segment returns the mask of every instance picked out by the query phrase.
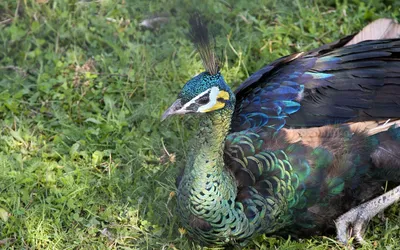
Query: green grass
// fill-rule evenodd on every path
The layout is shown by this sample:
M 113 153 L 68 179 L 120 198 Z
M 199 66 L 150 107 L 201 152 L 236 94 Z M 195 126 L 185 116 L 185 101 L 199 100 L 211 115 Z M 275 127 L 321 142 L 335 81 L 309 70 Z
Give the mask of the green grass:
M 197 1 L 122 1 L 102 0 L 98 1 L 52 0 L 41 4 L 34 0 L 2 0 L 0 6 L 0 248 L 15 249 L 183 249 L 196 248 L 179 229 L 178 217 L 175 213 L 174 180 L 186 156 L 186 142 L 195 126 L 188 118 L 175 118 L 160 125 L 160 115 L 173 101 L 182 85 L 194 75 L 202 71 L 202 65 L 187 37 L 189 12 L 197 8 L 211 21 L 223 66 L 222 71 L 231 87 L 236 87 L 253 72 L 275 59 L 297 51 L 308 50 L 357 31 L 370 21 L 380 17 L 400 18 L 400 5 L 398 1 L 310 1 L 266 0 L 261 4 L 246 0 L 234 1 L 203 1 L 200 7 Z M 367 238 L 375 249 L 400 249 L 400 234 L 399 230 L 400 210 L 396 205 L 386 212 L 386 222 L 376 219 L 368 227 Z M 340 249 L 331 236 L 297 240 L 261 236 L 248 248 L 275 249 Z M 154 30 L 145 29 L 138 24 L 146 18 L 156 13 L 164 13 L 170 16 L 168 23 Z

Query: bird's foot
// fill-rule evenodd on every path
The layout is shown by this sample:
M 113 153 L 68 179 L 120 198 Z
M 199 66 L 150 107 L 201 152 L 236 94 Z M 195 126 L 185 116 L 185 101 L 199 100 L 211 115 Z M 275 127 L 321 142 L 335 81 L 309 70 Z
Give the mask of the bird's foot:
M 372 200 L 362 204 L 352 209 L 338 218 L 335 223 L 337 231 L 337 240 L 344 244 L 348 245 L 348 240 L 353 237 L 359 244 L 364 245 L 368 243 L 363 239 L 363 234 L 370 219 L 380 212 L 381 212 L 390 205 L 400 199 L 400 186 L 397 187 L 382 195 Z
M 369 217 L 367 217 L 364 211 L 366 209 L 362 205 L 351 210 L 339 217 L 335 222 L 337 230 L 337 240 L 346 245 L 350 244 L 349 243 L 349 239 L 354 237 L 355 240 L 360 244 L 366 244 L 366 241 L 362 238 L 365 231 L 366 226 L 369 221 Z

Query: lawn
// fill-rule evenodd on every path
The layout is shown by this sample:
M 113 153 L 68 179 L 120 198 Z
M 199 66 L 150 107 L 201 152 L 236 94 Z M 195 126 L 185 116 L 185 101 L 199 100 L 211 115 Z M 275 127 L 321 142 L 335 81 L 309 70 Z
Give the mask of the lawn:
M 299 51 L 311 49 L 357 31 L 369 22 L 380 17 L 400 18 L 400 2 L 373 0 L 337 1 L 270 0 L 260 1 L 238 0 L 203 1 L 175 0 L 154 1 L 70 0 L 1 0 L 0 6 L 0 248 L 11 249 L 194 249 L 199 248 L 188 240 L 175 212 L 175 178 L 186 157 L 187 141 L 197 124 L 189 118 L 176 117 L 160 124 L 160 115 L 174 101 L 179 90 L 187 80 L 204 69 L 187 36 L 189 14 L 197 8 L 208 19 L 216 39 L 218 55 L 223 63 L 222 72 L 230 86 L 236 87 L 253 72 L 277 58 Z M 400 249 L 400 209 L 396 205 L 386 211 L 385 218 L 377 218 L 369 225 L 366 237 L 371 244 L 363 249 Z M 329 236 L 295 240 L 269 236 L 259 236 L 248 249 L 341 249 L 333 234 Z M 162 23 L 151 28 L 143 25 L 143 20 L 161 16 Z

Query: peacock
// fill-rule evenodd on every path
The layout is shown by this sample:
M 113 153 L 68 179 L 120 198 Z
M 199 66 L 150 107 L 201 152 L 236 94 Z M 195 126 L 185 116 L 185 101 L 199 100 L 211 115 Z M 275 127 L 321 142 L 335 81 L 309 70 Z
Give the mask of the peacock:
M 161 121 L 174 114 L 198 114 L 199 126 L 197 133 L 190 141 L 187 160 L 182 174 L 177 181 L 177 207 L 181 222 L 191 238 L 203 245 L 247 244 L 252 237 L 261 234 L 291 235 L 297 237 L 328 234 L 336 228 L 338 240 L 346 244 L 352 236 L 363 244 L 362 236 L 367 222 L 379 212 L 400 199 L 400 185 L 383 194 L 382 185 L 387 181 L 400 184 L 400 39 L 396 39 L 400 30 L 391 20 L 383 19 L 368 26 L 358 35 L 351 35 L 308 52 L 297 53 L 278 59 L 253 74 L 234 91 L 229 87 L 220 71 L 213 41 L 208 33 L 207 24 L 196 13 L 189 20 L 191 38 L 203 62 L 205 71 L 190 79 L 183 87 L 176 101 L 163 113 Z

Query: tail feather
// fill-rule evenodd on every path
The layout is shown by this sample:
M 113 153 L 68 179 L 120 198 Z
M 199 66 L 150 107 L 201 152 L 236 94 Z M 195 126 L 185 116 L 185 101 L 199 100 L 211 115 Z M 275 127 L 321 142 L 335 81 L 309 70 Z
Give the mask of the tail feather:
M 388 39 L 400 37 L 400 24 L 398 24 L 395 20 L 386 18 L 381 18 L 371 23 L 365 27 L 351 40 L 346 44 L 346 46 L 358 43 L 367 40 Z

